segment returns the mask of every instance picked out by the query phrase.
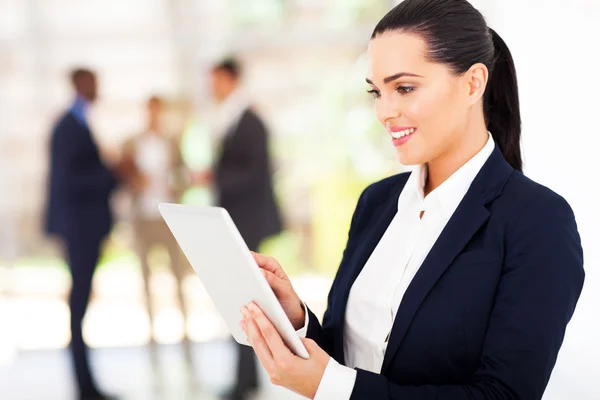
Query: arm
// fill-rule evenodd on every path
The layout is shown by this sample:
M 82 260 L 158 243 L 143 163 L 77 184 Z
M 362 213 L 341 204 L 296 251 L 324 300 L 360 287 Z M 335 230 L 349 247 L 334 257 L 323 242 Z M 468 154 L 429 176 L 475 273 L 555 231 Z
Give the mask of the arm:
M 141 177 L 136 160 L 136 143 L 135 136 L 126 140 L 123 145 L 122 148 L 121 162 L 123 163 L 126 160 L 129 160 L 131 169 L 135 171 L 135 177 Z M 136 196 L 141 193 L 141 186 L 134 184 L 132 177 L 126 180 L 123 175 L 121 180 L 124 185 L 126 189 L 131 195 Z
M 185 192 L 190 183 L 190 176 L 189 171 L 185 164 L 181 150 L 181 137 L 178 137 L 171 140 L 171 151 L 172 159 L 169 177 L 169 184 L 172 196 L 176 199 L 179 199 Z
M 463 385 L 433 386 L 401 386 L 390 383 L 384 376 L 357 369 L 357 376 L 351 400 L 438 400 L 505 400 L 522 399 L 533 400 L 541 398 L 548 381 L 564 336 L 566 326 L 572 315 L 582 287 L 584 278 L 582 249 L 573 213 L 567 203 L 556 195 L 531 203 L 515 221 L 515 226 L 507 226 L 505 263 L 482 352 L 481 364 L 470 382 Z
M 335 330 L 340 328 L 332 326 L 330 315 L 337 279 L 337 275 L 330 292 L 324 327 L 320 325 L 316 317 L 298 297 L 285 273 L 275 259 L 254 253 L 254 258 L 297 331 L 299 337 L 305 337 L 308 330 L 308 335 L 320 341 L 320 347 L 313 339 L 302 339 L 310 355 L 309 360 L 303 360 L 298 357 L 289 358 L 289 350 L 277 345 L 282 339 L 272 333 L 273 325 L 266 321 L 259 324 L 263 333 L 270 332 L 266 336 L 260 335 L 256 329 L 250 329 L 251 342 L 273 383 L 280 385 L 315 400 L 350 399 L 356 377 L 356 371 L 342 366 L 329 356 L 334 353 L 333 344 Z M 341 270 L 345 260 L 351 256 L 352 250 L 355 246 L 352 242 L 357 236 L 364 218 L 361 218 L 366 207 L 368 188 L 361 195 L 351 223 L 348 244 L 343 257 Z M 266 345 L 271 347 L 271 355 L 264 351 Z M 263 319 L 260 312 L 255 315 Z
M 356 381 L 356 371 L 340 364 L 330 356 L 330 357 L 320 381 L 313 400 L 346 399 L 350 399 L 351 394 Z M 305 317 L 304 327 L 297 331 L 298 336 L 302 338 L 306 338 L 309 327 L 312 335 L 318 335 L 321 327 L 317 318 L 308 308 L 304 303 Z
M 86 159 L 81 158 L 78 146 L 80 142 L 77 138 L 73 138 L 70 130 L 65 127 L 58 127 L 55 133 L 53 148 L 53 153 L 57 169 L 60 171 L 60 178 L 69 198 L 78 199 L 88 199 L 103 196 L 108 196 L 112 190 L 116 187 L 117 181 L 113 174 L 107 169 L 98 156 L 96 160 Z

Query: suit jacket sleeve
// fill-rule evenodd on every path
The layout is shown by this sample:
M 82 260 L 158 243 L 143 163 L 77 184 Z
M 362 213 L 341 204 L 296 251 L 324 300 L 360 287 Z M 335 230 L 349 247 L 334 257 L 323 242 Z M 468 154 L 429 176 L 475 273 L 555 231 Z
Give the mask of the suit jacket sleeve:
M 217 164 L 216 173 L 216 178 L 221 196 L 226 197 L 234 197 L 248 192 L 248 189 L 261 184 L 270 174 L 270 169 L 268 149 L 268 137 L 266 129 L 262 122 L 257 118 L 248 118 L 238 125 L 234 141 L 228 145 L 242 147 L 245 151 L 238 153 L 242 155 L 235 162 L 222 167 Z
M 351 400 L 438 400 L 486 400 L 541 399 L 557 357 L 564 335 L 566 326 L 572 315 L 582 287 L 584 278 L 582 250 L 574 216 L 568 204 L 560 197 L 554 195 L 531 202 L 524 210 L 521 216 L 507 225 L 504 267 L 483 348 L 480 367 L 474 374 L 472 380 L 462 385 L 434 386 L 398 386 L 388 381 L 384 376 L 359 369 Z
M 116 187 L 117 181 L 115 177 L 107 167 L 103 164 L 98 155 L 97 159 L 82 158 L 79 147 L 81 142 L 77 136 L 75 131 L 66 126 L 60 126 L 56 129 L 53 152 L 57 169 L 60 171 L 58 175 L 63 181 L 61 187 L 65 188 L 67 197 L 76 200 L 83 200 L 103 196 L 109 196 L 111 191 Z
M 313 340 L 324 350 L 333 357 L 333 347 L 337 328 L 333 326 L 330 312 L 332 309 L 332 301 L 336 294 L 336 288 L 340 273 L 339 269 L 329 292 L 327 308 L 323 318 L 323 324 L 321 325 L 318 319 L 312 311 L 308 309 L 309 322 L 306 337 Z M 344 251 L 341 264 L 343 265 L 346 258 L 351 256 L 350 252 L 353 247 L 353 240 L 358 229 L 359 221 L 363 213 L 369 188 L 366 188 L 359 198 L 357 205 L 352 218 L 348 238 L 348 243 Z M 338 360 L 340 363 L 344 360 Z

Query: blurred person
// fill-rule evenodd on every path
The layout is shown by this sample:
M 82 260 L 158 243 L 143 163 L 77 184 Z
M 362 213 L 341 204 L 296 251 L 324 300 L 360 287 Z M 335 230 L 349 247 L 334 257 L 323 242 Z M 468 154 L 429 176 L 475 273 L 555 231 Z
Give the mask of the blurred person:
M 295 328 L 299 330 L 310 356 L 306 361 L 292 354 L 272 324 L 253 302 L 242 309 L 241 325 L 272 381 L 311 399 L 396 400 L 477 400 L 542 399 L 584 282 L 583 253 L 574 213 L 563 197 L 522 175 L 521 124 L 515 66 L 507 45 L 467 0 L 405 0 L 383 17 L 374 30 L 368 48 L 368 91 L 374 97 L 376 116 L 387 131 L 401 163 L 418 166 L 413 172 L 395 175 L 369 186 L 360 196 L 349 230 L 347 245 L 328 297 L 328 307 L 321 324 L 299 298 L 277 260 L 255 253 L 257 261 Z
M 214 134 L 220 143 L 220 153 L 212 170 L 199 174 L 196 178 L 196 182 L 206 184 L 212 183 L 216 194 L 216 204 L 228 211 L 249 248 L 256 251 L 262 241 L 270 236 L 278 234 L 282 229 L 280 211 L 275 200 L 272 179 L 272 167 L 268 149 L 268 132 L 262 120 L 252 108 L 241 87 L 241 67 L 237 60 L 229 58 L 214 66 L 211 73 L 212 92 L 218 105 L 217 120 Z M 228 398 L 238 400 L 247 398 L 258 386 L 258 377 L 254 353 L 250 347 L 238 345 L 239 355 L 235 388 Z
M 133 160 L 139 179 L 130 188 L 133 195 L 133 225 L 135 248 L 141 264 L 146 300 L 146 304 L 152 327 L 154 315 L 150 284 L 151 273 L 148 259 L 150 251 L 156 246 L 164 246 L 169 254 L 169 266 L 177 282 L 177 291 L 179 306 L 186 322 L 188 315 L 182 287 L 182 283 L 189 271 L 180 251 L 179 246 L 159 213 L 158 204 L 162 202 L 178 202 L 187 187 L 187 173 L 180 150 L 180 142 L 177 136 L 169 137 L 160 125 L 163 112 L 163 101 L 160 97 L 154 96 L 147 100 L 147 126 L 144 132 L 126 142 L 124 150 L 125 157 Z M 188 361 L 191 365 L 190 343 L 185 329 L 185 346 Z M 151 348 L 154 356 L 156 344 L 153 334 L 151 337 Z
M 95 73 L 86 69 L 76 69 L 71 74 L 71 80 L 75 93 L 75 100 L 72 105 L 59 119 L 53 129 L 50 144 L 50 161 L 49 192 L 46 216 L 46 233 L 60 237 L 66 251 L 66 257 L 72 278 L 72 287 L 69 299 L 71 336 L 70 351 L 80 400 L 100 400 L 112 398 L 107 396 L 100 391 L 90 369 L 89 352 L 82 335 L 82 324 L 89 301 L 93 276 L 100 254 L 102 243 L 109 233 L 112 225 L 112 216 L 109 202 L 111 194 L 117 186 L 119 180 L 126 180 L 133 176 L 133 166 L 131 160 L 123 158 L 113 171 L 101 159 L 98 148 L 90 129 L 88 118 L 88 109 L 97 99 L 97 81 Z

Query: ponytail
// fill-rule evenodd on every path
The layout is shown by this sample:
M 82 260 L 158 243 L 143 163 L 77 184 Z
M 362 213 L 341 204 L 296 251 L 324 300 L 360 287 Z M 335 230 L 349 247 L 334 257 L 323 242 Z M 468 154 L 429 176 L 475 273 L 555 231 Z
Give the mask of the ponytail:
M 520 144 L 521 134 L 521 122 L 516 71 L 511 54 L 506 44 L 494 30 L 489 28 L 494 48 L 494 60 L 484 96 L 484 113 L 487 126 L 507 162 L 516 170 L 522 172 L 522 161 Z

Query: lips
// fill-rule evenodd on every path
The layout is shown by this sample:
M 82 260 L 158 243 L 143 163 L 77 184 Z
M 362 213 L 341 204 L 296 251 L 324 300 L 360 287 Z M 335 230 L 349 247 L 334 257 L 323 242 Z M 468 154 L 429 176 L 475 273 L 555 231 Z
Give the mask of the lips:
M 400 139 L 404 137 L 414 133 L 416 130 L 416 128 L 410 127 L 393 127 L 389 128 L 390 133 L 393 139 Z

